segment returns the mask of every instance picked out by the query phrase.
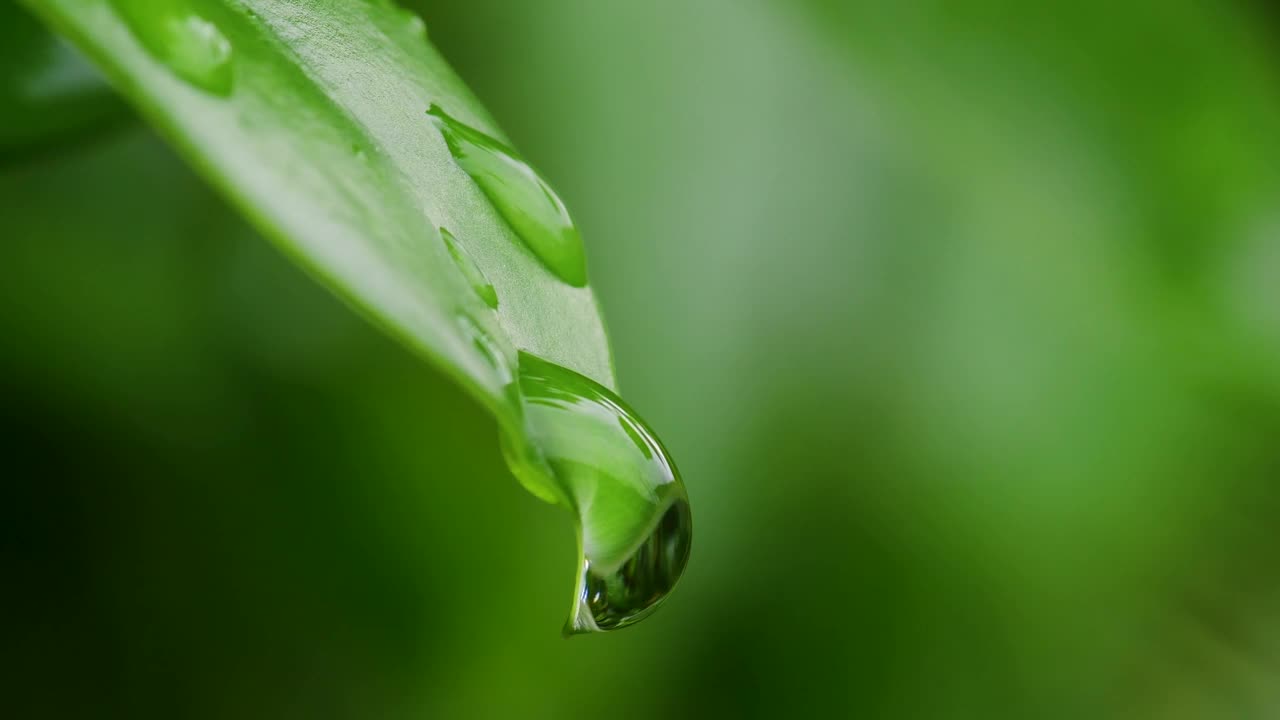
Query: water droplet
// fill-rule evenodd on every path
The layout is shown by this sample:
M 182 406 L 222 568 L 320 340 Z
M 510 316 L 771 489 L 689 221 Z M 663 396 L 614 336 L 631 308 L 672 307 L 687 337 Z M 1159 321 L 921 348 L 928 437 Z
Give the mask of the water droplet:
M 499 303 L 496 291 L 487 279 L 474 260 L 447 229 L 440 227 L 440 233 L 450 255 L 472 288 L 484 303 L 491 309 L 496 309 Z
M 178 76 L 204 90 L 219 95 L 230 94 L 233 81 L 232 59 L 233 51 L 230 42 L 214 23 L 197 12 L 189 0 L 111 0 L 113 6 L 137 39 L 153 57 L 166 65 Z
M 410 33 L 420 38 L 426 39 L 427 34 L 427 28 L 425 23 L 419 15 L 410 10 L 401 8 L 400 12 L 406 26 Z
M 670 592 L 684 570 L 690 550 L 692 525 L 687 495 L 673 461 L 648 426 L 610 390 L 581 375 L 521 351 L 518 372 L 529 444 L 538 450 L 536 457 L 504 447 L 509 463 L 525 485 L 540 487 L 539 497 L 568 504 L 578 515 L 582 554 L 581 572 L 566 633 L 605 631 L 632 625 L 654 611 Z
M 425 39 L 427 32 L 426 24 L 421 17 L 411 10 L 402 6 L 395 0 L 380 0 L 379 5 L 395 14 L 401 21 L 409 32 L 421 38 Z
M 610 572 L 599 572 L 594 569 L 589 559 L 584 559 L 580 608 L 580 617 L 567 628 L 572 632 L 616 629 L 635 623 L 654 610 L 677 582 L 687 562 L 691 538 L 691 520 L 688 502 L 680 498 L 668 506 L 653 528 L 622 567 Z
M 471 344 L 477 355 L 494 373 L 494 377 L 499 385 L 510 390 L 511 398 L 515 399 L 518 391 L 515 376 L 505 354 L 490 334 L 474 319 L 470 315 L 460 312 L 456 317 L 464 336 L 471 340 Z
M 563 203 L 547 183 L 513 150 L 498 140 L 455 120 L 435 104 L 427 112 L 441 132 L 455 160 L 473 179 L 512 228 L 539 260 L 563 281 L 578 288 L 587 284 L 584 250 L 579 233 Z

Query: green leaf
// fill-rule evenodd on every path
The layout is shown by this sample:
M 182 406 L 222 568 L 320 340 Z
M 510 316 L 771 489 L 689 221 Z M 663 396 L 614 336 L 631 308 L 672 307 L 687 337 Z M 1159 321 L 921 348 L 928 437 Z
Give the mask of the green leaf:
M 681 575 L 689 553 L 691 520 L 684 485 L 656 435 L 617 396 L 605 331 L 587 276 L 580 237 L 563 203 L 518 153 L 429 42 L 422 20 L 389 2 L 267 0 L 26 0 L 35 11 L 97 62 L 124 95 L 266 235 L 367 316 L 451 375 L 493 412 L 502 429 L 503 451 L 515 475 L 533 494 L 572 509 L 578 518 L 581 556 L 568 633 L 622 628 L 653 612 Z
M 503 139 L 502 132 L 428 41 L 421 21 L 390 3 L 192 0 L 156 2 L 88 0 L 29 0 L 30 7 L 98 63 L 121 92 L 268 237 L 356 307 L 464 384 L 509 429 L 519 432 L 519 411 L 508 389 L 519 351 L 527 351 L 613 388 L 614 380 L 603 326 L 592 290 L 564 283 L 530 251 L 451 154 L 439 128 L 426 113 L 434 105 L 487 136 Z M 477 266 L 499 301 L 495 312 L 472 288 L 471 266 Z M 454 258 L 459 254 L 471 261 L 464 270 Z
M 12 3 L 0 3 L 0 153 L 9 154 L 115 120 L 123 116 L 123 107 L 97 71 L 65 41 L 49 33 L 22 8 Z

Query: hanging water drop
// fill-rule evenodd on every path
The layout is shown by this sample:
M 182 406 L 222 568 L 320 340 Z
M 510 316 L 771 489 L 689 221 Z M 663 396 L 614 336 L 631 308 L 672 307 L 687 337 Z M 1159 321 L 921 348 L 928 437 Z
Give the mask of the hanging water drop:
M 670 504 L 623 565 L 614 569 L 594 567 L 589 559 L 584 559 L 578 613 L 566 628 L 569 633 L 613 630 L 635 623 L 651 613 L 670 591 L 678 580 L 687 562 L 691 538 L 691 520 L 688 502 L 679 498 Z
M 521 351 L 518 372 L 526 429 L 532 449 L 518 452 L 505 445 L 507 459 L 516 475 L 541 497 L 568 505 L 577 514 L 582 556 L 573 608 L 565 629 L 567 634 L 612 630 L 635 623 L 653 612 L 672 590 L 684 569 L 690 552 L 692 525 L 686 491 L 672 460 L 649 427 L 610 390 L 581 375 Z
M 439 228 L 440 234 L 451 257 L 476 294 L 490 309 L 497 309 L 499 303 L 497 293 L 473 259 L 459 243 L 453 234 L 445 228 Z
M 110 0 L 113 6 L 138 41 L 155 58 L 166 65 L 179 77 L 208 92 L 224 96 L 230 93 L 233 84 L 232 45 L 215 24 L 197 11 L 190 0 Z
M 455 120 L 435 104 L 427 112 L 441 132 L 454 159 L 473 179 L 515 232 L 539 260 L 563 281 L 576 287 L 586 286 L 587 282 L 584 251 L 580 235 L 564 204 L 551 188 L 515 151 L 498 140 Z

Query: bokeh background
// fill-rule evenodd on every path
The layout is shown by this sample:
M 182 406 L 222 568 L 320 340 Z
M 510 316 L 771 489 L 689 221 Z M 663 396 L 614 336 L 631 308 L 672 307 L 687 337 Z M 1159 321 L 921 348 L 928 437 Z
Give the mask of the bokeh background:
M 661 434 L 683 471 L 695 510 L 695 549 L 682 585 L 654 618 L 619 634 L 561 639 L 576 554 L 569 516 L 528 496 L 502 467 L 493 420 L 434 370 L 365 324 L 262 241 L 146 128 L 128 118 L 64 145 L 8 157 L 0 170 L 0 609 L 0 713 L 8 717 L 321 718 L 1277 718 L 1280 710 L 1280 17 L 1264 2 L 681 0 L 421 0 L 430 34 L 529 157 L 562 192 L 586 234 L 593 284 L 607 312 L 623 393 Z

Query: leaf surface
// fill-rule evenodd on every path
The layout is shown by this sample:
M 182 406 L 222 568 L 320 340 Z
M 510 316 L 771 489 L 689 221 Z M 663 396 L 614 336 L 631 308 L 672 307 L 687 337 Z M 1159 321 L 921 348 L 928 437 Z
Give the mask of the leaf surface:
M 96 61 L 119 91 L 267 236 L 351 304 L 461 382 L 511 431 L 521 433 L 519 399 L 513 392 L 517 352 L 526 351 L 614 388 L 614 378 L 605 334 L 593 291 L 563 282 L 536 257 L 455 158 L 428 110 L 436 106 L 477 132 L 510 146 L 503 133 L 429 42 L 422 20 L 389 2 L 278 0 L 27 0 L 32 10 Z

